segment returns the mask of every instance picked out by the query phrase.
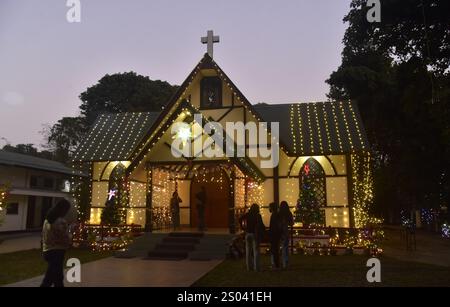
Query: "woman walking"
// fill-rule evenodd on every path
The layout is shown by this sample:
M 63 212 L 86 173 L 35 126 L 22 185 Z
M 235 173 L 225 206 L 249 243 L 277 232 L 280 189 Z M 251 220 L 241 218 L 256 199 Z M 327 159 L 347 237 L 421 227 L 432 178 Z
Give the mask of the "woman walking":
M 281 236 L 282 258 L 282 267 L 283 269 L 287 268 L 288 264 L 289 256 L 289 247 L 290 233 L 289 229 L 293 226 L 294 221 L 293 220 L 293 216 L 286 201 L 283 201 L 280 203 L 279 216 L 281 224 Z
M 58 287 L 64 287 L 64 275 L 63 271 L 64 265 L 64 258 L 66 250 L 70 247 L 71 241 L 67 222 L 64 218 L 70 209 L 70 203 L 64 199 L 58 202 L 48 213 L 43 225 L 42 236 L 42 247 L 44 259 L 48 264 L 47 270 L 44 278 L 41 284 L 41 287 L 49 287 L 53 286 Z

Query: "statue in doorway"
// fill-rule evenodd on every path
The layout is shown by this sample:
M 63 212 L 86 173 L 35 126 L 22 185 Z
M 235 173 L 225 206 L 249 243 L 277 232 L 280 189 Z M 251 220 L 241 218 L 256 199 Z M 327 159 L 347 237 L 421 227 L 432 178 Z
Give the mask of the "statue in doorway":
M 205 213 L 206 203 L 207 199 L 205 186 L 202 186 L 200 192 L 196 193 L 197 203 L 198 223 L 198 227 L 199 231 L 204 231 L 205 229 Z
M 174 192 L 170 201 L 171 218 L 172 218 L 173 229 L 176 230 L 180 228 L 180 207 L 179 205 L 182 201 L 180 197 L 179 196 L 177 191 L 174 191 Z

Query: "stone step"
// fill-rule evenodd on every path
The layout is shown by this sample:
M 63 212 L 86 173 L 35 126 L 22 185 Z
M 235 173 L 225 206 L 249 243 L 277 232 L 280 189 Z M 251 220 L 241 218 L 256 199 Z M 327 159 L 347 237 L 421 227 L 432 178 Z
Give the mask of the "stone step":
M 186 243 L 169 243 L 163 242 L 165 243 L 160 243 L 156 245 L 155 250 L 166 250 L 185 251 L 191 251 L 195 250 L 195 246 L 194 244 Z
M 199 238 L 204 236 L 204 233 L 200 232 L 171 232 L 170 234 L 169 232 L 169 237 L 190 237 Z
M 197 244 L 200 242 L 200 238 L 192 237 L 172 237 L 168 236 L 168 237 L 163 238 L 163 242 L 166 243 L 184 243 Z

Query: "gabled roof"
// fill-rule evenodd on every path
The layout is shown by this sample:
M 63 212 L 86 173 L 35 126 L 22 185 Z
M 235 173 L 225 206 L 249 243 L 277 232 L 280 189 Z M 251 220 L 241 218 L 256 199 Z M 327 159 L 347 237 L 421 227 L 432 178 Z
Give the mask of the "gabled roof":
M 285 145 L 289 155 L 303 156 L 308 155 L 315 155 L 347 153 L 355 151 L 368 150 L 368 143 L 367 138 L 358 109 L 352 102 L 312 102 L 310 103 L 282 104 L 264 105 L 256 105 L 252 107 L 260 116 L 264 121 L 271 122 L 279 122 L 280 132 L 280 141 Z
M 130 168 L 134 168 L 150 149 L 152 145 L 167 125 L 159 125 L 162 121 L 171 119 L 174 106 L 183 99 L 187 89 L 201 69 L 214 69 L 222 80 L 229 85 L 247 110 L 253 114 L 260 120 L 268 122 L 276 121 L 280 123 L 280 146 L 290 155 L 304 155 L 337 154 L 361 150 L 368 150 L 368 142 L 357 107 L 350 102 L 331 102 L 261 105 L 253 106 L 209 55 L 206 53 L 169 101 L 166 107 L 161 112 L 137 113 L 121 113 L 102 115 L 96 122 L 86 138 L 77 150 L 74 161 L 133 161 Z
M 151 128 L 161 112 L 128 112 L 124 113 L 102 114 L 96 121 L 87 136 L 79 146 L 74 156 L 73 161 L 124 161 L 129 160 L 136 147 L 141 143 L 144 136 Z
M 75 174 L 72 169 L 59 162 L 27 155 L 23 154 L 0 150 L 0 165 L 4 165 L 9 166 L 27 168 L 34 169 L 51 172 L 70 175 Z

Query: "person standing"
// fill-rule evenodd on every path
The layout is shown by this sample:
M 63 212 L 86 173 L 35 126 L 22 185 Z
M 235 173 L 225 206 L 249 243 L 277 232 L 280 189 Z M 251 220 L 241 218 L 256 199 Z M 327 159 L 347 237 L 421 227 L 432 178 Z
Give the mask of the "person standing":
M 288 264 L 289 256 L 289 249 L 290 231 L 290 227 L 292 227 L 294 222 L 293 219 L 293 215 L 290 210 L 288 203 L 285 201 L 280 202 L 279 216 L 281 224 L 281 242 L 282 254 L 281 252 L 282 258 L 282 267 L 283 269 L 287 268 Z
M 258 271 L 260 270 L 259 249 L 259 245 L 263 238 L 265 231 L 265 227 L 262 220 L 259 207 L 257 204 L 252 204 L 248 212 L 239 218 L 239 223 L 241 227 L 245 232 L 245 241 L 246 261 L 247 271 L 253 270 Z
M 197 203 L 198 223 L 198 228 L 201 232 L 205 230 L 205 211 L 207 199 L 206 190 L 204 186 L 202 186 L 200 192 L 196 193 Z
M 278 205 L 275 203 L 269 203 L 269 210 L 271 213 L 269 230 L 271 255 L 272 269 L 280 269 L 280 255 L 279 248 L 280 250 L 281 229 L 280 216 L 279 218 Z
M 170 202 L 171 215 L 173 227 L 173 230 L 179 229 L 180 227 L 180 209 L 179 205 L 182 201 L 180 197 L 179 196 L 177 191 L 174 191 Z
M 58 202 L 48 213 L 43 225 L 42 234 L 42 244 L 43 256 L 48 265 L 46 273 L 40 287 L 49 287 L 53 286 L 58 287 L 64 287 L 64 272 L 63 274 L 65 252 L 71 246 L 71 239 L 69 233 L 69 228 L 65 217 L 69 211 L 71 206 L 67 200 L 63 199 Z

